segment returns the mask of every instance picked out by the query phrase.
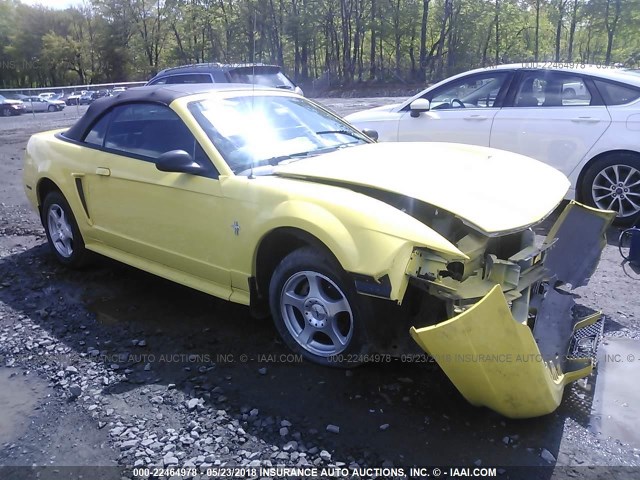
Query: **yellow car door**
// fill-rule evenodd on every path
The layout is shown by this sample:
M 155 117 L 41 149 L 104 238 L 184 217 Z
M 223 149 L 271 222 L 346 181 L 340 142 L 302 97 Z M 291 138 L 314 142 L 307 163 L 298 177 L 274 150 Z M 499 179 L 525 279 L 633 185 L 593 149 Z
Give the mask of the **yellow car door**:
M 155 104 L 138 103 L 119 106 L 98 121 L 85 138 L 86 143 L 97 147 L 88 158 L 85 179 L 87 208 L 93 228 L 89 235 L 89 247 L 134 265 L 143 260 L 145 269 L 221 297 L 230 296 L 230 283 L 227 247 L 230 229 L 221 227 L 223 219 L 223 199 L 217 171 L 183 121 L 168 107 Z M 176 171 L 160 171 L 157 164 L 163 153 L 177 150 L 187 152 L 200 169 L 194 173 L 183 173 Z

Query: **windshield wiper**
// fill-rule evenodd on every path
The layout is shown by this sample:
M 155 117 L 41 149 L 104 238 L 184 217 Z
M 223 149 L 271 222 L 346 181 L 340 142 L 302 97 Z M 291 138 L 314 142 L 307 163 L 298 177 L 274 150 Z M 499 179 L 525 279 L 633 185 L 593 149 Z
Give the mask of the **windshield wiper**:
M 273 173 L 274 167 L 284 162 L 291 161 L 312 156 L 316 154 L 322 153 L 327 150 L 322 148 L 322 151 L 317 150 L 305 152 L 301 152 L 273 157 L 267 159 L 261 160 L 256 164 L 245 169 L 235 174 L 240 176 L 256 174 L 261 175 L 268 175 Z
M 271 157 L 267 159 L 261 160 L 256 164 L 245 169 L 240 172 L 236 172 L 236 175 L 249 175 L 253 172 L 262 175 L 270 175 L 273 171 L 273 167 L 277 166 L 283 163 L 288 163 L 314 156 L 338 150 L 357 143 L 358 142 L 351 142 L 347 143 L 304 152 L 300 152 L 284 155 Z
M 331 134 L 343 134 L 349 136 L 350 136 L 359 140 L 364 140 L 361 135 L 359 135 L 351 131 L 342 129 L 344 130 L 333 130 L 317 131 L 314 133 L 318 135 Z
M 278 165 L 284 161 L 305 158 L 322 152 L 315 150 L 314 151 L 300 152 L 278 156 L 272 157 L 268 159 L 263 160 L 273 166 Z

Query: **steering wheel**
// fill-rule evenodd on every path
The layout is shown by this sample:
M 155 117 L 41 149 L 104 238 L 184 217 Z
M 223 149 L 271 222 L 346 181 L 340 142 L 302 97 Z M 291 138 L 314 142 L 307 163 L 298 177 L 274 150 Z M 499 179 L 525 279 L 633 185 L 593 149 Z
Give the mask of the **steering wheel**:
M 450 103 L 453 108 L 455 102 L 456 103 L 462 108 L 466 108 L 464 103 L 459 99 L 457 98 L 455 98 L 451 100 Z

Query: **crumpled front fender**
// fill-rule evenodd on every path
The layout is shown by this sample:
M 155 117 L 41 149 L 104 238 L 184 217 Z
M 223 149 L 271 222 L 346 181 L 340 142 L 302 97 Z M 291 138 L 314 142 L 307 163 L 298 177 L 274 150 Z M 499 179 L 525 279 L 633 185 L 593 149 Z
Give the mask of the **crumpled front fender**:
M 571 289 L 586 284 L 596 267 L 603 247 L 606 243 L 605 232 L 616 214 L 586 207 L 571 201 L 549 232 L 545 244 L 553 243 L 545 257 L 546 280 L 536 287 L 525 291 L 529 307 L 529 315 L 535 315 L 533 331 L 527 321 L 517 321 L 513 315 L 500 284 L 496 284 L 483 298 L 458 315 L 444 322 L 422 328 L 411 327 L 411 335 L 421 348 L 433 357 L 465 398 L 474 405 L 488 407 L 505 416 L 512 418 L 535 417 L 553 412 L 560 404 L 565 385 L 590 374 L 594 365 L 595 354 L 602 332 L 601 313 L 595 313 L 573 324 L 571 313 L 574 303 L 573 294 L 561 289 L 563 285 Z

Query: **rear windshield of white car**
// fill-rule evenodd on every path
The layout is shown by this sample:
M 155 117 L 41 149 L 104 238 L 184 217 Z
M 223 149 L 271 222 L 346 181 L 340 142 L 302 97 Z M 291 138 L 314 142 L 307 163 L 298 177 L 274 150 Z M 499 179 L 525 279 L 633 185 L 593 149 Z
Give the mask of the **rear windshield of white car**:
M 256 84 L 262 86 L 280 88 L 292 90 L 296 87 L 281 71 L 272 69 L 244 67 L 229 71 L 229 76 L 232 83 Z

